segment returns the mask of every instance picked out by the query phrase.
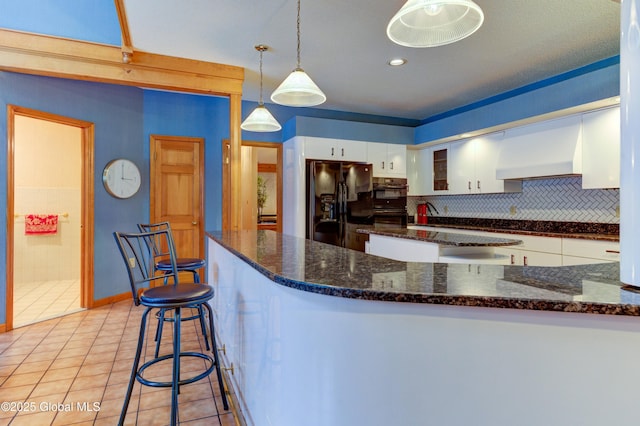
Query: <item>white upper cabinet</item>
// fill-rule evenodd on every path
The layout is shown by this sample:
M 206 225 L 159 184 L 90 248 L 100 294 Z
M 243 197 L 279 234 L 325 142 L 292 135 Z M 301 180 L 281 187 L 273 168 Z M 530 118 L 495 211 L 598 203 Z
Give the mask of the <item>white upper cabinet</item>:
M 407 155 L 407 178 L 409 187 L 408 192 L 408 196 L 420 196 L 426 194 L 426 179 L 425 175 L 426 155 L 426 149 L 414 150 L 409 149 L 406 153 Z
M 406 160 L 407 162 L 406 146 L 399 144 L 373 143 L 367 143 L 367 161 L 373 165 L 373 176 L 378 177 L 392 177 L 407 178 L 407 169 Z
M 367 142 L 315 137 L 305 137 L 305 150 L 304 154 L 307 159 L 363 162 L 367 162 Z
M 583 166 L 582 187 L 586 189 L 609 188 L 619 188 L 620 184 L 620 106 L 609 108 L 582 114 L 583 136 L 582 158 Z
M 448 181 L 450 194 L 465 194 L 476 193 L 475 162 L 475 145 L 473 140 L 464 140 L 460 141 L 449 143 L 450 157 L 448 168 Z
M 518 192 L 522 190 L 521 181 L 508 181 L 496 179 L 496 170 L 500 149 L 504 134 L 502 132 L 482 136 L 471 139 L 449 143 L 450 157 L 448 168 L 449 184 L 449 194 L 470 194 L 489 193 Z

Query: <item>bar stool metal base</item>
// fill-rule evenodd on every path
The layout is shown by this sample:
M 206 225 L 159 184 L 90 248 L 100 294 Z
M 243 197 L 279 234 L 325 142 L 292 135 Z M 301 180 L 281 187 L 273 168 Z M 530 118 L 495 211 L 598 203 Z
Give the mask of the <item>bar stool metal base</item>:
M 173 382 L 165 381 L 165 382 L 150 380 L 143 377 L 143 374 L 146 369 L 160 362 L 173 359 L 174 354 L 169 354 L 158 357 L 146 362 L 139 367 L 136 376 L 136 380 L 144 385 L 152 387 L 172 387 Z M 194 352 L 181 352 L 179 356 L 181 357 L 193 357 L 200 358 L 208 362 L 208 367 L 201 373 L 195 376 L 185 379 L 181 379 L 177 382 L 179 386 L 189 384 L 200 380 L 210 375 L 215 367 L 214 359 L 210 356 L 202 353 Z

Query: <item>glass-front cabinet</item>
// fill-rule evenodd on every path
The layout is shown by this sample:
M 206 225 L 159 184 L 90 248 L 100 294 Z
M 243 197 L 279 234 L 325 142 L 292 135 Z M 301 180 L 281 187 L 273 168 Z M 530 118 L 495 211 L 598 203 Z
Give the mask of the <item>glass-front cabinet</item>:
M 433 161 L 433 184 L 432 186 L 434 194 L 447 192 L 449 188 L 448 179 L 448 147 L 443 148 L 434 148 L 432 157 Z

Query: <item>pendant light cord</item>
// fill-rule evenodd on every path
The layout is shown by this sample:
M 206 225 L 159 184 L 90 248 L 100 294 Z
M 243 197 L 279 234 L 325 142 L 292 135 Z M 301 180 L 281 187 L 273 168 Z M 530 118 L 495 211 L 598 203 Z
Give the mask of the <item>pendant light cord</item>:
M 301 65 L 300 52 L 301 51 L 300 44 L 300 37 L 301 39 L 300 32 L 300 5 L 301 1 L 299 0 L 298 0 L 297 9 L 297 69 L 301 69 L 300 63 Z
M 264 49 L 260 48 L 262 49 L 259 49 L 260 55 L 260 90 L 259 105 L 263 105 L 263 53 Z

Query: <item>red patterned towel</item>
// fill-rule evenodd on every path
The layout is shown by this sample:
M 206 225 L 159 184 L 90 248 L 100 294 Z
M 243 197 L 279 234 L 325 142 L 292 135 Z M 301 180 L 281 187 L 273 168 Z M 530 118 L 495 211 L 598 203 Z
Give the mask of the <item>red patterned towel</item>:
M 58 215 L 50 215 L 28 214 L 25 217 L 25 235 L 49 235 L 57 233 Z

